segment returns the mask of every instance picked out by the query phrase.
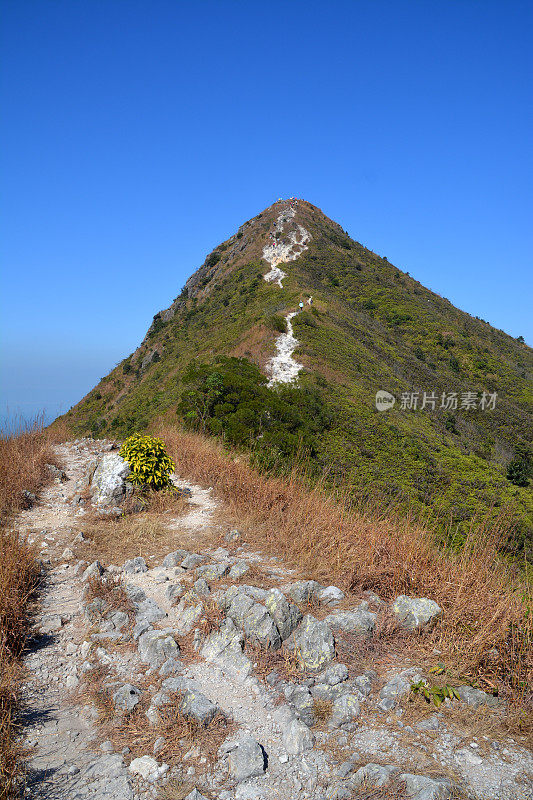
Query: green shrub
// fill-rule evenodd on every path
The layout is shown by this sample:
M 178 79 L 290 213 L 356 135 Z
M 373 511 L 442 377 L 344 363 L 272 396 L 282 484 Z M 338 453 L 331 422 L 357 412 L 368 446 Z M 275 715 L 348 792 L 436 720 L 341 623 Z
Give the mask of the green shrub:
M 285 318 L 280 315 L 274 314 L 268 318 L 268 325 L 274 330 L 281 333 L 285 333 L 287 330 L 287 326 Z
M 132 483 L 156 489 L 163 489 L 171 484 L 170 475 L 175 469 L 174 463 L 167 453 L 164 443 L 160 439 L 147 435 L 136 433 L 124 441 L 120 449 L 119 453 L 129 465 L 132 471 L 128 479 Z
M 529 486 L 529 479 L 533 471 L 533 464 L 531 452 L 528 448 L 522 445 L 517 445 L 515 449 L 515 454 L 513 459 L 510 463 L 507 470 L 507 479 L 516 486 L 525 487 Z

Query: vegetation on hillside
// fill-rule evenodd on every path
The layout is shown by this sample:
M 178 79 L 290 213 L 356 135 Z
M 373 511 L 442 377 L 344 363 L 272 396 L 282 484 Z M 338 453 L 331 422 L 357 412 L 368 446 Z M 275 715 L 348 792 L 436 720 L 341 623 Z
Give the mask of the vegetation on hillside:
M 191 363 L 181 378 L 185 386 L 177 411 L 186 426 L 199 431 L 222 436 L 230 445 L 251 448 L 259 464 L 271 467 L 285 467 L 292 465 L 296 459 L 310 458 L 315 466 L 319 447 L 319 436 L 332 426 L 333 419 L 318 389 L 285 385 L 269 389 L 266 379 L 257 366 L 244 359 L 230 358 L 219 355 L 212 364 Z
M 191 390 L 189 365 L 194 360 L 208 370 L 218 356 L 236 356 L 261 370 L 274 351 L 274 340 L 284 326 L 284 315 L 304 297 L 313 294 L 313 306 L 292 320 L 299 346 L 294 356 L 307 367 L 301 374 L 299 389 L 306 401 L 319 396 L 331 422 L 312 434 L 315 469 L 326 468 L 329 482 L 358 494 L 371 492 L 421 514 L 442 531 L 452 529 L 459 545 L 473 524 L 494 521 L 505 511 L 511 533 L 509 545 L 515 552 L 532 549 L 533 491 L 526 457 L 533 437 L 533 354 L 525 344 L 463 312 L 354 240 L 309 203 L 299 202 L 299 219 L 312 236 L 308 249 L 290 265 L 283 289 L 263 281 L 266 266 L 259 256 L 276 211 L 269 209 L 243 226 L 239 233 L 217 248 L 215 259 L 209 257 L 171 307 L 171 313 L 158 314 L 144 343 L 65 416 L 73 431 L 124 436 L 145 429 L 156 416 L 167 413 L 191 414 L 184 406 L 184 392 Z M 206 429 L 237 445 L 261 447 L 261 432 L 252 421 L 248 436 L 236 425 L 245 407 L 225 412 L 219 408 Z M 395 394 L 396 406 L 385 412 L 376 411 L 375 396 L 380 388 Z M 272 404 L 275 398 L 258 382 L 255 398 Z M 417 407 L 402 408 L 401 395 L 417 398 Z M 481 399 L 496 393 L 494 407 L 481 408 Z M 461 399 L 468 392 L 476 401 L 461 409 Z M 291 406 L 299 403 L 290 392 L 282 399 Z M 436 401 L 423 407 L 425 393 Z

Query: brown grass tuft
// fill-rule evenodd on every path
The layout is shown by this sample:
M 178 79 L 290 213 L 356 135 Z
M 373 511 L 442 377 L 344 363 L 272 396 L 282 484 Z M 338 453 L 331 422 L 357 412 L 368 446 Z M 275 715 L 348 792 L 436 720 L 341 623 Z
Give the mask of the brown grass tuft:
M 35 553 L 19 536 L 17 532 L 7 528 L 12 515 L 27 505 L 23 494 L 25 490 L 36 494 L 49 477 L 45 464 L 53 460 L 50 437 L 38 421 L 17 434 L 7 430 L 0 431 L 0 683 L 0 800 L 14 797 L 21 777 L 23 752 L 15 742 L 17 731 L 17 708 L 19 697 L 21 671 L 18 661 L 26 641 L 33 596 L 39 580 L 40 572 Z

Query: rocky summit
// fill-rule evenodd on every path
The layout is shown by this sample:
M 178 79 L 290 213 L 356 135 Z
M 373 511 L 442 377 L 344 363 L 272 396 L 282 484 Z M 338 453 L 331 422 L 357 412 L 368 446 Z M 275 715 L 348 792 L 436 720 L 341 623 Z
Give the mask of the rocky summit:
M 36 501 L 14 519 L 15 531 L 40 552 L 43 578 L 34 634 L 24 659 L 24 744 L 27 756 L 26 798 L 137 800 L 177 798 L 188 800 L 332 800 L 394 797 L 409 800 L 449 800 L 466 797 L 481 800 L 524 800 L 533 796 L 533 757 L 520 738 L 496 729 L 506 701 L 471 685 L 456 685 L 456 693 L 437 703 L 411 702 L 422 688 L 433 689 L 432 669 L 413 660 L 413 645 L 442 622 L 443 611 L 433 599 L 403 594 L 387 600 L 370 591 L 357 593 L 314 580 L 247 542 L 247 535 L 226 522 L 230 511 L 210 487 L 196 485 L 184 474 L 171 476 L 183 505 L 156 517 L 125 514 L 131 495 L 130 473 L 112 441 L 84 438 L 55 447 L 55 458 L 62 466 Z M 399 630 L 403 645 L 395 651 L 379 651 L 379 632 L 385 625 Z
M 167 308 L 157 312 L 143 342 L 63 418 L 75 435 L 121 436 L 145 428 L 161 415 L 218 437 L 238 447 L 252 447 L 264 465 L 308 457 L 311 473 L 358 496 L 366 493 L 419 515 L 460 542 L 467 535 L 473 520 L 492 526 L 504 519 L 508 550 L 517 554 L 531 549 L 533 523 L 530 442 L 533 436 L 533 353 L 526 344 L 459 309 L 381 256 L 363 246 L 311 203 L 293 198 L 278 201 L 245 223 L 208 255 Z

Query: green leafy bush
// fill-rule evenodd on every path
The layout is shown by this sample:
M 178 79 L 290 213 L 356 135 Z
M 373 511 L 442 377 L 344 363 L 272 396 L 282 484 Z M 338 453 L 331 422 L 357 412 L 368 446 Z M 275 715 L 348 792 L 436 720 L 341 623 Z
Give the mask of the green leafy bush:
M 147 435 L 136 433 L 124 441 L 119 452 L 120 456 L 127 461 L 132 471 L 128 479 L 132 483 L 156 489 L 163 489 L 171 484 L 170 475 L 175 469 L 174 463 L 167 453 L 165 446 L 161 439 Z
M 529 486 L 529 479 L 533 471 L 533 462 L 530 449 L 525 446 L 518 444 L 515 449 L 515 454 L 513 459 L 509 464 L 507 471 L 507 479 L 516 486 L 525 487 Z
M 317 389 L 303 388 L 291 385 L 269 388 L 265 377 L 257 366 L 245 359 L 218 357 L 213 364 L 191 363 L 182 378 L 186 387 L 178 407 L 178 413 L 187 426 L 214 435 L 220 435 L 231 444 L 242 447 L 251 447 L 260 466 L 269 467 L 289 462 L 300 456 L 306 455 L 317 458 L 317 437 L 332 424 L 331 413 Z

